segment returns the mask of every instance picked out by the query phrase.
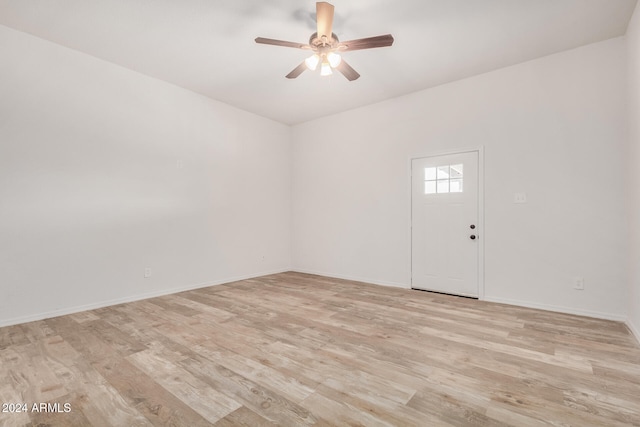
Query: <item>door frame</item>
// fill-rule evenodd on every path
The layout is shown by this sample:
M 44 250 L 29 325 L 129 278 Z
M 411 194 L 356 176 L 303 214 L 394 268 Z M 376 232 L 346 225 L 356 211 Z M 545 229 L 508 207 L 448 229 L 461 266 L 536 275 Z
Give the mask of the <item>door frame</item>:
M 484 145 L 479 147 L 446 151 L 437 151 L 411 156 L 408 160 L 408 219 L 409 249 L 408 253 L 409 279 L 409 288 L 411 288 L 413 280 L 412 276 L 413 272 L 412 258 L 413 244 L 413 235 L 412 231 L 413 223 L 413 216 L 412 164 L 413 160 L 432 157 L 436 157 L 474 152 L 478 153 L 478 212 L 477 235 L 479 236 L 478 243 L 478 300 L 484 300 L 485 294 L 484 267 L 485 261 L 484 251 L 485 247 L 484 218 Z

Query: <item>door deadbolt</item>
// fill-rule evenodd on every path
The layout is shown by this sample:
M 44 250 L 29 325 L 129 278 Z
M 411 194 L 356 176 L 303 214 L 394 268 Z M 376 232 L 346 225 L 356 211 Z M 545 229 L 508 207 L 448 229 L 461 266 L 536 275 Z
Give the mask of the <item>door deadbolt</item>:
M 471 225 L 470 226 L 471 229 L 475 229 L 477 227 L 473 224 Z

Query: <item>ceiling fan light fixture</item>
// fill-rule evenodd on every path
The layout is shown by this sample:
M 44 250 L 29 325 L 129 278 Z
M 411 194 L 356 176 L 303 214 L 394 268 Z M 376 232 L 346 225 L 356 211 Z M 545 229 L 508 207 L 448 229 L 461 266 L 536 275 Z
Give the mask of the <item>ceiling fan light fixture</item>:
M 343 53 L 349 51 L 377 48 L 391 46 L 394 41 L 393 35 L 389 34 L 346 41 L 341 42 L 333 31 L 334 11 L 334 6 L 326 1 L 317 1 L 316 6 L 316 31 L 311 36 L 307 44 L 261 37 L 255 39 L 255 43 L 301 49 L 313 54 L 304 60 L 284 77 L 288 79 L 294 79 L 298 77 L 307 69 L 314 71 L 320 66 L 320 76 L 332 76 L 334 68 L 349 81 L 357 80 L 360 76 L 337 52 Z
M 305 63 L 306 67 L 310 70 L 316 70 L 317 66 L 320 61 L 320 57 L 316 54 L 315 54 L 305 59 Z
M 321 76 L 329 76 L 333 74 L 331 66 L 329 62 L 325 60 L 322 63 L 320 72 Z
M 327 56 L 327 60 L 332 68 L 335 68 L 339 66 L 342 60 L 341 56 L 338 54 L 334 52 L 330 52 Z

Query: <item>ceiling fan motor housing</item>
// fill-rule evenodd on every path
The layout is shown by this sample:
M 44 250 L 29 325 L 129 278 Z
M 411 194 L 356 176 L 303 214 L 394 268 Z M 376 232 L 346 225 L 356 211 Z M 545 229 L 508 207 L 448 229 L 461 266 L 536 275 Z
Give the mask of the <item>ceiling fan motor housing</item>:
M 339 40 L 336 34 L 332 33 L 330 39 L 325 36 L 319 37 L 317 32 L 312 34 L 309 40 L 309 45 L 314 48 L 318 48 L 322 46 L 326 46 L 332 49 L 338 48 Z

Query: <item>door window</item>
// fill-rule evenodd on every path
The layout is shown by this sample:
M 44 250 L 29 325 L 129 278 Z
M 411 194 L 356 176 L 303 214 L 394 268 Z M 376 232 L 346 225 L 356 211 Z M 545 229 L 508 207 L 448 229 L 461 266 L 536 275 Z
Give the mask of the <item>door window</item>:
M 424 168 L 424 193 L 428 195 L 430 194 L 459 193 L 463 192 L 463 164 L 455 164 L 433 167 L 428 167 Z

